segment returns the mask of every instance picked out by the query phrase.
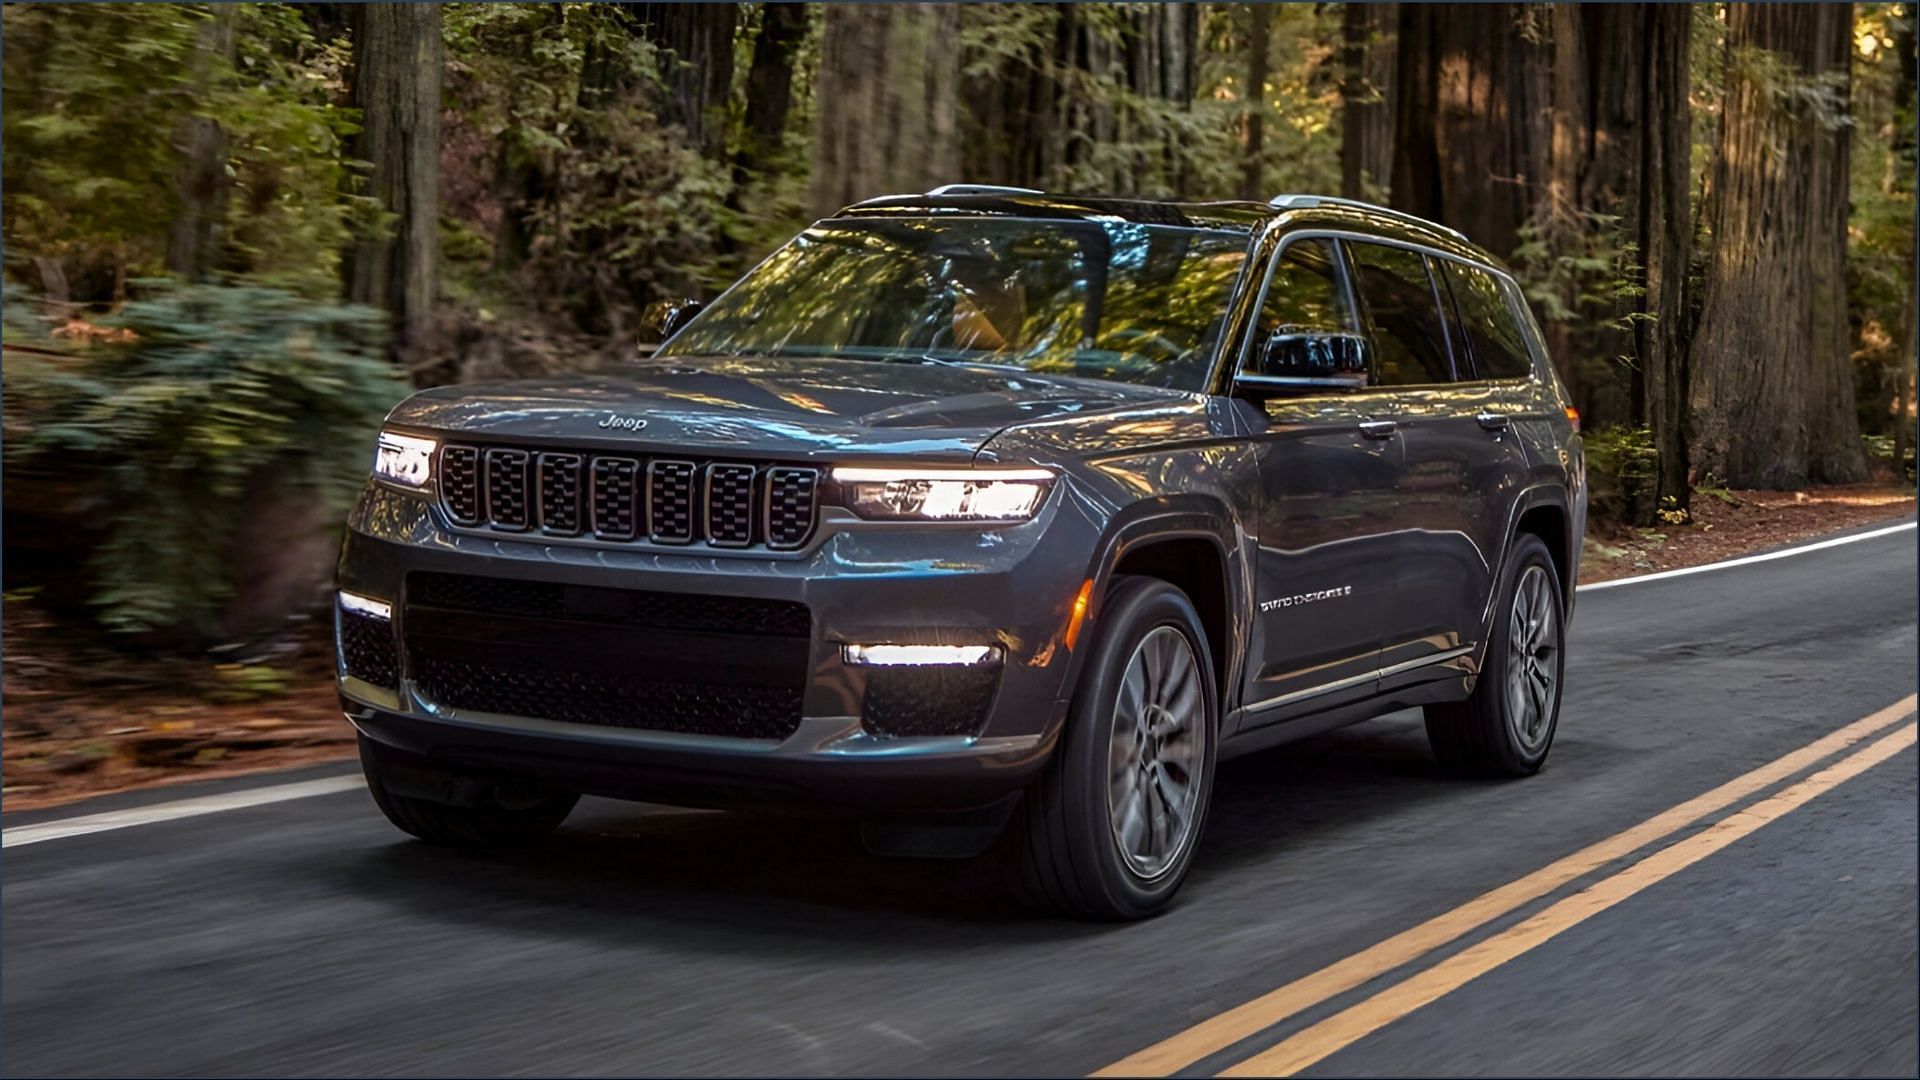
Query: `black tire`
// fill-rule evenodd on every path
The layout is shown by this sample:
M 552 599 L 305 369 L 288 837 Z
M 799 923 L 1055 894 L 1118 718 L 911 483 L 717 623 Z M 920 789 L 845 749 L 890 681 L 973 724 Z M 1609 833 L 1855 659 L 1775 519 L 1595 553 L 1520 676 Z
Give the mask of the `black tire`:
M 1062 734 L 1043 774 L 1025 793 L 1005 836 L 1014 889 L 1027 904 L 1076 918 L 1107 921 L 1145 918 L 1165 909 L 1184 880 L 1200 838 L 1211 796 L 1219 726 L 1219 699 L 1210 652 L 1194 605 L 1182 591 L 1157 578 L 1118 577 L 1108 591 Z M 1191 734 L 1199 741 L 1191 755 L 1192 769 L 1154 762 L 1152 768 L 1179 768 L 1192 786 L 1187 836 L 1158 872 L 1144 877 L 1122 855 L 1109 808 L 1110 741 L 1120 714 L 1119 691 L 1129 663 L 1151 633 L 1170 627 L 1186 640 L 1199 680 L 1199 704 Z M 1151 797 L 1142 790 L 1142 806 Z
M 521 850 L 541 843 L 557 829 L 576 805 L 579 795 L 542 790 L 519 795 L 505 795 L 495 784 L 474 782 L 423 766 L 362 736 L 357 740 L 363 769 L 372 798 L 391 823 L 403 831 L 432 845 L 480 851 Z M 466 792 L 460 805 L 396 791 L 395 787 L 419 789 L 423 783 Z
M 1486 647 L 1482 668 L 1471 694 L 1465 701 L 1426 705 L 1425 724 L 1431 747 L 1442 765 L 1469 775 L 1518 778 L 1536 773 L 1546 760 L 1556 729 L 1564 675 L 1565 641 L 1564 589 L 1545 543 L 1533 534 L 1518 535 L 1501 579 L 1493 630 Z M 1534 708 L 1545 716 L 1534 725 L 1525 706 L 1517 714 L 1508 695 L 1515 657 L 1512 630 L 1516 596 L 1522 581 L 1531 574 L 1545 575 L 1544 600 L 1555 636 L 1550 659 L 1536 655 L 1536 669 L 1551 672 L 1550 701 Z

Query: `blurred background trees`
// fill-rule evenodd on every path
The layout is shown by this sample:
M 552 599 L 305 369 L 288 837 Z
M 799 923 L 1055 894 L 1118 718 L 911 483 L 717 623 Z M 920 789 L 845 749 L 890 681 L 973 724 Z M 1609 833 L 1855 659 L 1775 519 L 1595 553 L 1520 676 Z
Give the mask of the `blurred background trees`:
M 220 500 L 101 465 L 135 445 L 85 429 L 109 423 L 102 401 L 150 400 L 203 381 L 225 395 L 298 378 L 328 390 L 247 397 L 248 420 L 365 452 L 382 410 L 404 387 L 615 364 L 631 356 L 642 309 L 653 300 L 714 293 L 805 223 L 858 198 L 964 180 L 1094 193 L 1216 200 L 1315 191 L 1381 200 L 1455 226 L 1508 261 L 1523 281 L 1589 426 L 1602 514 L 1680 523 L 1699 485 L 1782 486 L 1863 478 L 1873 462 L 1910 456 L 1914 330 L 1914 31 L 1911 5 L 1397 4 L 154 4 L 4 7 L 7 547 L 88 534 L 93 506 L 110 506 L 159 551 L 208 543 L 148 522 L 138 492 Z M 143 568 L 144 589 L 95 559 L 88 603 L 112 627 L 243 632 L 185 550 Z M 293 469 L 334 501 L 353 487 L 294 443 L 233 436 L 194 446 L 257 478 Z M 162 409 L 140 438 L 191 439 Z

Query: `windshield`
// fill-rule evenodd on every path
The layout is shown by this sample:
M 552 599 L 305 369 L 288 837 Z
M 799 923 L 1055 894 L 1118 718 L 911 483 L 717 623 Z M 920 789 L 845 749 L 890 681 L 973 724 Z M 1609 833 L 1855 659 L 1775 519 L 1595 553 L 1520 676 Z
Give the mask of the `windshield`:
M 826 221 L 808 230 L 760 265 L 677 334 L 659 355 L 743 355 L 854 358 L 881 361 L 980 363 L 1194 391 L 1203 386 L 1244 256 L 1245 238 L 1233 233 L 1115 222 L 913 218 Z

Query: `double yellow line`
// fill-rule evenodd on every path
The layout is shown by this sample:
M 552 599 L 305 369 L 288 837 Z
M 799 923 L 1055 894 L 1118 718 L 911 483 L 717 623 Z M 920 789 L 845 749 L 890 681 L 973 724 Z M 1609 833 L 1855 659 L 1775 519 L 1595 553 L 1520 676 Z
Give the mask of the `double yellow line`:
M 1309 1008 L 1395 970 L 1603 866 L 1673 834 L 1894 725 L 1916 712 L 1916 695 L 1907 698 L 1638 824 L 1329 966 L 1218 1015 L 1102 1069 L 1093 1076 L 1167 1076 L 1242 1042 Z M 1916 743 L 1916 723 L 1907 723 L 1796 783 L 1650 855 L 1522 921 L 1223 1070 L 1222 1076 L 1286 1076 L 1309 1066 L 1732 843 Z

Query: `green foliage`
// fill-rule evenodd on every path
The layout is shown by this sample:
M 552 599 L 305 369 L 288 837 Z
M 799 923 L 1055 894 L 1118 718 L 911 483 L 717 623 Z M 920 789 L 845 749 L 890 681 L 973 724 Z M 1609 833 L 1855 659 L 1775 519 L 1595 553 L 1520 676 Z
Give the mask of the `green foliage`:
M 406 388 L 383 356 L 384 317 L 374 309 L 318 305 L 278 289 L 136 283 L 137 299 L 100 325 L 112 336 L 68 359 L 17 352 L 9 357 L 5 396 L 9 499 L 33 500 L 33 487 L 79 483 L 89 490 L 80 501 L 102 508 L 107 539 L 89 557 L 93 601 L 105 626 L 121 632 L 206 624 L 231 588 L 225 569 L 230 537 L 243 517 L 259 508 L 249 499 L 263 478 L 341 511 L 363 481 L 375 431 Z M 32 329 L 18 312 L 31 306 L 17 290 L 8 290 L 8 341 L 16 344 Z
M 1643 426 L 1617 426 L 1584 432 L 1583 438 L 1590 488 L 1590 511 L 1595 518 L 1632 522 L 1637 502 L 1647 499 L 1657 484 L 1659 456 L 1651 429 Z
M 140 3 L 91 5 L 82 15 L 66 5 L 9 4 L 4 7 L 4 234 L 10 257 L 50 260 L 68 281 L 77 300 L 116 300 L 128 279 L 162 272 L 180 200 L 177 183 L 182 125 L 198 119 L 216 123 L 226 139 L 224 221 L 216 233 L 215 273 L 227 280 L 272 285 L 321 300 L 337 296 L 339 255 L 353 230 L 372 221 L 370 203 L 339 194 L 349 167 L 342 145 L 354 128 L 351 113 L 332 104 L 342 60 L 338 49 L 317 46 L 297 12 L 287 5 Z M 216 20 L 231 20 L 232 55 L 217 48 Z
M 1901 420 L 1896 414 L 1897 385 L 1909 375 L 1914 347 L 1915 175 L 1915 101 L 1899 99 L 1897 33 L 1911 30 L 1912 5 L 1863 4 L 1857 16 L 1854 103 L 1857 117 L 1852 148 L 1848 283 L 1857 367 L 1856 391 L 1862 432 L 1889 435 Z M 1891 445 L 1879 457 L 1893 457 Z
M 610 4 L 450 4 L 444 16 L 452 110 L 447 138 L 464 159 L 459 165 L 466 188 L 451 193 L 448 211 L 469 221 L 493 221 L 491 249 L 483 264 L 472 229 L 462 236 L 464 286 L 503 302 L 529 294 L 558 298 L 581 327 L 602 333 L 621 333 L 650 299 L 689 294 L 718 244 L 717 212 L 730 187 L 725 171 L 655 119 L 659 56 L 630 23 L 631 13 Z

